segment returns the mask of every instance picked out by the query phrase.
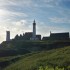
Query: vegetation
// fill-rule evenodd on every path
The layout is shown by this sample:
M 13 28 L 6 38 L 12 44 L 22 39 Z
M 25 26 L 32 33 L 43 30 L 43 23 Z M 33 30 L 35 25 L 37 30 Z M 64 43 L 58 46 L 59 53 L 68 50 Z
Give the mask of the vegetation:
M 27 55 L 21 56 L 21 57 L 17 62 L 13 63 L 5 68 L 4 70 L 70 70 L 70 46 L 67 47 L 56 49 L 51 50 L 47 51 L 41 51 L 36 53 L 32 53 Z
M 69 70 L 70 66 L 70 59 L 69 61 L 70 55 L 70 50 L 69 52 L 70 48 L 70 40 L 66 41 L 49 41 L 51 40 L 45 41 L 33 41 L 25 40 L 27 41 L 23 40 L 12 40 L 8 42 L 3 42 L 0 46 L 0 70 L 4 69 L 5 70 Z M 66 47 L 67 46 L 69 47 Z
M 15 40 L 17 41 L 12 40 L 12 41 L 7 42 L 3 42 L 1 45 L 3 50 L 4 49 L 10 49 L 8 50 L 12 49 L 13 50 L 14 48 L 14 52 L 16 50 L 24 50 L 25 51 L 26 50 L 30 52 L 41 51 L 46 50 L 50 50 L 55 48 L 59 48 L 63 47 L 68 46 L 70 45 L 70 41 L 31 41 L 27 40 L 29 41 L 19 40 Z

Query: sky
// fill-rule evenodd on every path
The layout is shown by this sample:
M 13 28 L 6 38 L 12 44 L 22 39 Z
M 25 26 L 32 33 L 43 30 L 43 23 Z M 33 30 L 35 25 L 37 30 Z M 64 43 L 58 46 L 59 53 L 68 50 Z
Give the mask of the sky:
M 43 36 L 49 36 L 50 34 L 50 30 L 52 33 L 65 32 L 70 32 L 70 0 L 0 0 L 0 44 L 1 42 L 6 40 L 6 31 L 9 30 L 11 35 L 11 39 L 15 37 L 16 34 L 20 34 L 19 35 L 24 33 L 27 32 L 32 32 L 32 24 L 35 18 L 36 23 L 37 33 L 37 34 L 41 34 Z

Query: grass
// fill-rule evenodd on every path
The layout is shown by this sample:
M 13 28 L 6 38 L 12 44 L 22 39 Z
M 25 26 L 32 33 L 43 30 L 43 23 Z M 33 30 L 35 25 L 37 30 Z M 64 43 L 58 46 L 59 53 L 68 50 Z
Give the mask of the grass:
M 5 68 L 4 70 L 44 70 L 43 67 L 44 68 L 48 68 L 47 67 L 49 68 L 45 70 L 49 70 L 54 70 L 53 66 L 54 68 L 54 64 L 55 65 L 57 69 L 56 70 L 64 70 L 64 66 L 66 65 L 68 66 L 66 67 L 70 67 L 70 46 L 67 47 L 62 48 L 58 49 L 54 49 L 49 51 L 42 51 L 37 53 L 33 53 L 22 56 L 21 57 L 18 61 L 13 63 Z M 40 68 L 42 65 L 43 68 Z M 69 65 L 67 65 L 67 64 L 68 64 Z M 57 67 L 58 67 L 59 68 L 57 68 Z
M 17 56 L 9 56 L 7 57 L 0 57 L 0 62 L 8 61 L 12 59 L 17 58 Z
M 55 70 L 51 67 L 46 66 L 45 69 L 46 70 Z M 56 70 L 64 70 L 64 68 L 60 68 L 56 67 Z M 40 65 L 39 70 L 43 70 L 43 67 L 41 66 Z

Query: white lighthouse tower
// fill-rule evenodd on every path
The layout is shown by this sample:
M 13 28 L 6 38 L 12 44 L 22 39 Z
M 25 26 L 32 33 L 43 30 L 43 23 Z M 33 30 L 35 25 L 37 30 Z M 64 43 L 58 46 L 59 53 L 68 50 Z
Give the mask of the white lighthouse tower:
M 29 39 L 33 40 L 37 40 L 36 35 L 36 23 L 34 19 L 33 23 L 33 27 L 32 38 Z
M 6 41 L 10 41 L 10 31 L 6 31 Z

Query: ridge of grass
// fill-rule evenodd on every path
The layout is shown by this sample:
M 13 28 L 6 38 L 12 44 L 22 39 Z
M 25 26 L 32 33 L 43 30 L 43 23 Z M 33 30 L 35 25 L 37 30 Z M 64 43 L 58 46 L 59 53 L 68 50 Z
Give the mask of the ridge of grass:
M 44 66 L 50 66 L 51 68 L 50 70 L 52 70 L 53 69 L 54 70 L 54 68 L 57 68 L 58 66 L 60 68 L 62 67 L 62 69 L 61 70 L 63 69 L 64 70 L 64 68 L 69 68 L 70 67 L 70 46 L 67 47 L 64 47 L 65 48 L 53 49 L 53 50 L 49 50 L 49 51 L 41 51 L 41 52 L 37 52 L 37 53 L 31 53 L 31 54 L 28 54 L 23 56 L 17 62 L 13 63 L 11 65 L 7 66 L 4 70 L 39 70 L 39 67 L 42 66 L 43 67 L 43 70 L 44 70 Z M 48 70 L 49 70 L 49 69 Z

